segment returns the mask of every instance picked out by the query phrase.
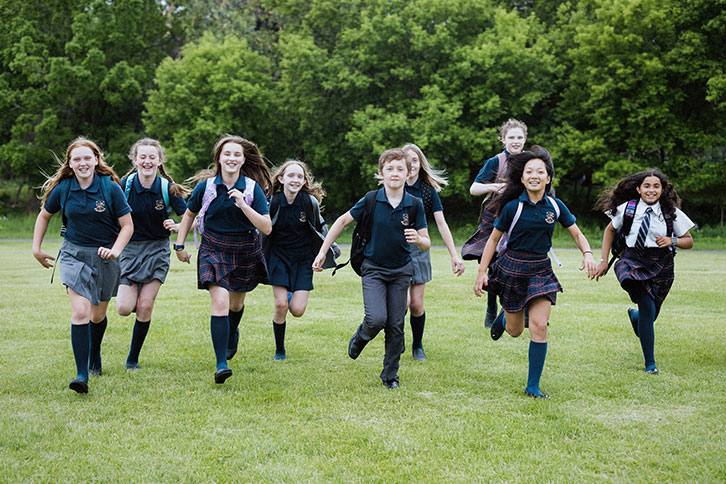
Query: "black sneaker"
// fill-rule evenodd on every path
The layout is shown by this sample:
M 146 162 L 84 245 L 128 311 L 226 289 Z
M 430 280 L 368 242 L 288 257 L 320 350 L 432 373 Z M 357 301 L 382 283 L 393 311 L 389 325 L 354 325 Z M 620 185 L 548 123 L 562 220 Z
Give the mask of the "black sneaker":
M 491 327 L 491 338 L 496 341 L 501 337 L 505 330 L 505 327 L 503 323 L 504 319 L 504 310 L 502 309 L 497 316 L 493 323 Z
M 628 316 L 631 323 L 631 325 L 636 336 L 639 337 L 638 326 L 639 321 L 638 320 L 638 316 L 637 312 L 638 311 L 633 308 L 628 308 L 627 313 L 628 311 Z

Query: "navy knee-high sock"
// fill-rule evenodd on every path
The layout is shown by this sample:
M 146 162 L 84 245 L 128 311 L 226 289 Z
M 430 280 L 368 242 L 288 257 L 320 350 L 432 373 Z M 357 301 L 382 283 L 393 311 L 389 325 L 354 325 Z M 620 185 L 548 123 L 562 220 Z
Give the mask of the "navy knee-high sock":
M 273 319 L 273 325 L 276 347 L 276 354 L 280 354 L 285 355 L 284 337 L 285 339 L 286 322 L 280 323 L 276 323 Z
M 237 342 L 235 339 L 235 335 L 240 323 L 242 317 L 244 312 L 244 305 L 239 311 L 234 311 L 230 309 L 228 314 L 229 322 L 229 333 L 228 346 L 229 348 L 236 347 Z
M 491 314 L 496 314 L 497 312 L 497 302 L 496 295 L 491 293 L 488 293 L 487 306 L 487 312 Z
M 212 341 L 215 353 L 217 370 L 223 369 L 228 367 L 226 357 L 229 334 L 229 325 L 228 316 L 211 316 L 210 327 Z
M 150 326 L 150 321 L 143 322 L 136 319 L 133 330 L 129 353 L 127 359 L 126 363 L 138 363 L 139 354 L 144 342 Z
M 90 327 L 90 343 L 89 366 L 91 370 L 101 370 L 102 366 L 101 359 L 101 345 L 107 325 L 107 318 L 105 317 L 100 323 L 93 323 L 91 320 Z
M 646 370 L 651 370 L 656 368 L 654 356 L 654 323 L 656 315 L 656 309 L 654 300 L 648 295 L 646 291 L 641 291 L 638 295 L 637 299 L 638 309 L 638 332 L 645 363 Z
M 71 340 L 74 357 L 77 369 L 77 378 L 87 381 L 89 372 L 88 366 L 90 346 L 89 323 L 79 325 L 71 325 Z
M 541 394 L 539 387 L 540 380 L 543 369 L 547 351 L 547 342 L 538 342 L 530 341 L 529 352 L 529 368 L 527 385 L 526 390 L 529 394 L 537 395 Z
M 425 326 L 426 314 L 424 311 L 420 316 L 416 317 L 411 314 L 410 319 L 410 323 L 412 331 L 412 349 L 422 348 L 422 340 Z

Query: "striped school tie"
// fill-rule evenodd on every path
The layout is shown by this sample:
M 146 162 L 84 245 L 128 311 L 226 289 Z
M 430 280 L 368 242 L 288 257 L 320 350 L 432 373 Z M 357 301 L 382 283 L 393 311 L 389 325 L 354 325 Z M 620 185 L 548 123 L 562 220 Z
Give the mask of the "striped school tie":
M 641 224 L 637 237 L 635 248 L 641 251 L 645 249 L 645 241 L 649 230 L 650 222 L 650 214 L 653 212 L 651 207 L 646 208 L 644 217 Z

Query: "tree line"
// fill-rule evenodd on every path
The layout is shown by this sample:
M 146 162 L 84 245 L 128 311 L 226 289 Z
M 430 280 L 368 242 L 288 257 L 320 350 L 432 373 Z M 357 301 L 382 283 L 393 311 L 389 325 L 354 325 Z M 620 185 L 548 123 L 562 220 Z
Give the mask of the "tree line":
M 726 52 L 722 47 L 726 31 L 726 0 L 178 0 L 0 0 L 3 27 L 0 37 L 0 177 L 36 185 L 55 165 L 50 152 L 61 153 L 72 138 L 84 134 L 104 146 L 110 163 L 123 173 L 130 166 L 125 153 L 135 140 L 146 135 L 159 139 L 167 151 L 169 172 L 179 180 L 210 164 L 212 143 L 223 132 L 238 134 L 256 142 L 273 165 L 292 157 L 306 161 L 328 191 L 328 210 L 342 211 L 373 186 L 377 157 L 383 149 L 415 142 L 435 166 L 447 169 L 450 185 L 441 193 L 447 211 L 472 218 L 479 201 L 468 196 L 468 187 L 484 161 L 501 150 L 496 127 L 511 116 L 529 125 L 528 143 L 548 147 L 556 166 L 556 192 L 580 214 L 588 214 L 600 189 L 629 172 L 653 166 L 668 174 L 700 224 L 723 222 L 726 198 L 722 183 L 726 176 Z

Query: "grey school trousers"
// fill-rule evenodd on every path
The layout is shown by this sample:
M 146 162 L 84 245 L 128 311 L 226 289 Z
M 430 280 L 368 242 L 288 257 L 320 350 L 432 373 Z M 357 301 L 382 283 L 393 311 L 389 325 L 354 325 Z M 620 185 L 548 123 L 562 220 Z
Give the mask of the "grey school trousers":
M 366 258 L 361 265 L 362 279 L 362 288 L 365 316 L 363 322 L 357 330 L 364 340 L 371 340 L 383 329 L 385 334 L 385 353 L 383 363 L 383 370 L 380 376 L 383 382 L 399 381 L 398 373 L 400 357 L 404 349 L 404 319 L 406 311 L 407 292 L 414 270 L 413 264 L 410 262 L 401 267 L 392 269 L 377 265 Z

